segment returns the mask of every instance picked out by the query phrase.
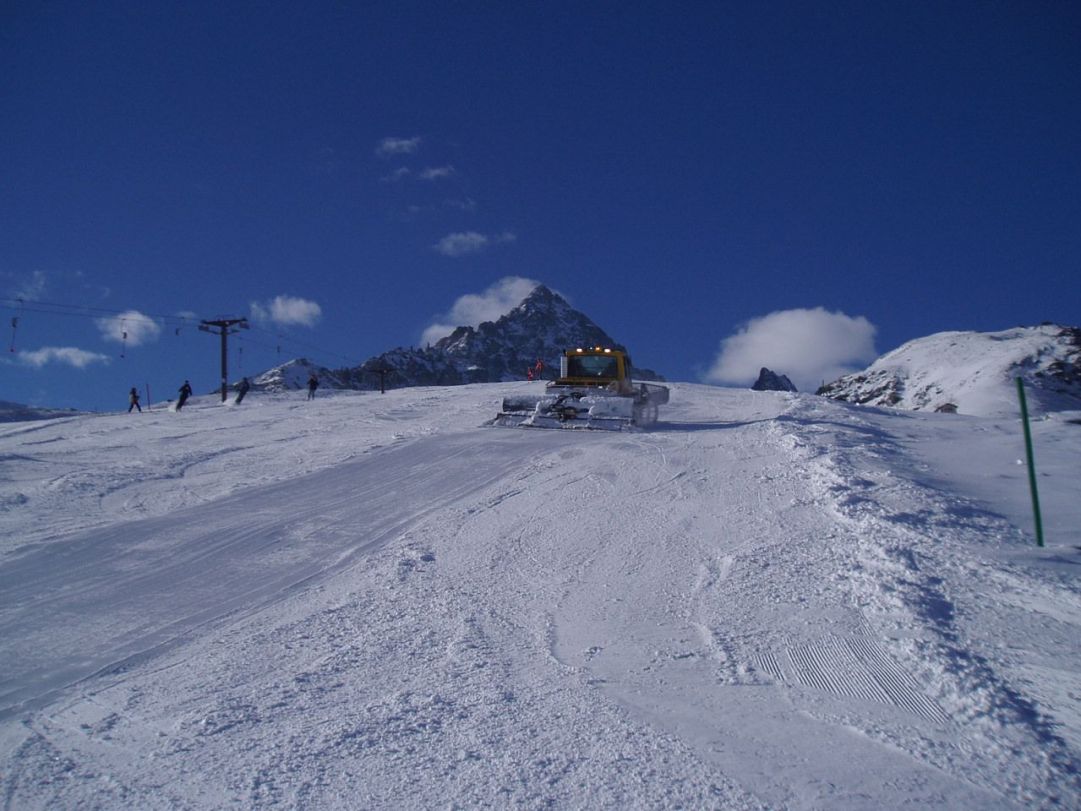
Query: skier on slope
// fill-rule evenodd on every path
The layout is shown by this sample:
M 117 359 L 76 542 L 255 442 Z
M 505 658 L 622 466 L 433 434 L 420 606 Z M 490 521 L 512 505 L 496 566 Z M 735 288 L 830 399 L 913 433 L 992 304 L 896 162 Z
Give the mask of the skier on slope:
M 238 393 L 234 404 L 240 404 L 249 390 L 250 388 L 250 383 L 247 377 L 243 377 L 239 384 L 237 386 Z
M 179 397 L 176 410 L 181 410 L 192 393 L 192 388 L 189 381 L 185 380 L 184 384 L 179 388 Z
M 315 392 L 319 384 L 318 379 L 314 372 L 310 374 L 308 382 L 308 395 L 307 399 L 311 400 L 315 398 Z
M 134 407 L 141 413 L 141 407 L 139 403 L 140 397 L 136 387 L 133 386 L 130 390 L 129 395 L 129 407 L 128 412 L 129 414 Z

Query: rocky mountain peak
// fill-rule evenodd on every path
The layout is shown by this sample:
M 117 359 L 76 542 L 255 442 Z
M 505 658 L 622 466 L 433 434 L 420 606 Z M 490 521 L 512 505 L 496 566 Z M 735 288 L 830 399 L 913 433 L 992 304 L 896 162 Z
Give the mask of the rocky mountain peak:
M 538 285 L 519 304 L 493 322 L 483 322 L 475 328 L 467 326 L 459 327 L 448 336 L 436 342 L 432 348 L 454 357 L 470 357 L 498 348 L 493 344 L 506 344 L 499 349 L 513 349 L 519 354 L 534 355 L 533 360 L 557 361 L 559 353 L 570 345 L 582 342 L 616 347 L 615 341 L 589 318 L 576 310 L 561 296 L 544 285 Z M 512 372 L 511 378 L 518 377 Z
M 762 367 L 758 378 L 751 388 L 756 391 L 781 391 L 796 392 L 797 388 L 786 375 L 776 373 L 767 368 Z
M 254 377 L 251 381 L 252 388 L 256 390 L 279 392 L 306 388 L 310 375 L 315 374 L 322 388 L 346 388 L 339 375 L 326 368 L 313 363 L 305 358 L 296 358 Z
M 525 299 L 508 313 L 504 318 L 511 318 L 518 316 L 528 317 L 538 315 L 556 317 L 573 309 L 563 297 L 552 291 L 546 285 L 538 284 Z
M 604 346 L 625 349 L 586 315 L 575 309 L 564 297 L 542 284 L 536 286 L 522 301 L 496 320 L 483 322 L 477 326 L 460 326 L 430 346 L 418 348 L 398 348 L 370 358 L 355 368 L 335 370 L 332 376 L 345 388 L 366 389 L 378 388 L 377 369 L 391 369 L 386 384 L 394 388 L 425 385 L 439 386 L 525 379 L 540 359 L 544 370 L 541 376 L 550 379 L 557 375 L 563 350 L 577 346 Z M 635 368 L 635 377 L 642 380 L 656 380 L 660 377 L 652 370 Z

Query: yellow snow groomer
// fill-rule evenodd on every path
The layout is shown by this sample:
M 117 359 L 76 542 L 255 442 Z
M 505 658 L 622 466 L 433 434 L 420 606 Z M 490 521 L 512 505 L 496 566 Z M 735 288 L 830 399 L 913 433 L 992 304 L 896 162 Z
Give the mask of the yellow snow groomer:
M 542 395 L 508 397 L 503 400 L 502 409 L 493 422 L 498 425 L 514 427 L 575 428 L 610 430 L 623 430 L 648 426 L 657 420 L 658 406 L 669 402 L 669 391 L 667 387 L 651 383 L 633 382 L 631 360 L 625 352 L 615 349 L 599 347 L 568 349 L 562 354 L 559 378 L 549 383 Z

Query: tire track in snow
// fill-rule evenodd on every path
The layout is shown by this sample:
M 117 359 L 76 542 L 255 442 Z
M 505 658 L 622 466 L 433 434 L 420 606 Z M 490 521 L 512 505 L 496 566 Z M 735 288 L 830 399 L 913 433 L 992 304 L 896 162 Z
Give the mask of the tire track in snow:
M 871 675 L 893 703 L 913 713 L 939 723 L 950 723 L 950 717 L 938 703 L 926 696 L 910 674 L 894 662 L 882 648 L 869 638 L 855 636 L 847 639 L 846 643 L 850 650 L 868 669 Z
M 948 491 L 939 491 L 913 463 L 892 432 L 891 415 L 864 416 L 854 407 L 841 422 L 818 404 L 806 400 L 776 426 L 781 439 L 806 450 L 810 476 L 822 505 L 833 511 L 844 534 L 851 536 L 848 583 L 852 602 L 861 607 L 871 624 L 888 628 L 895 647 L 912 660 L 911 671 L 899 668 L 885 651 L 853 642 L 852 653 L 870 668 L 893 701 L 913 713 L 950 728 L 957 743 L 929 749 L 920 740 L 909 740 L 904 746 L 927 757 L 936 767 L 1033 805 L 1058 805 L 1062 796 L 1076 797 L 1081 787 L 1079 760 L 1055 724 L 1015 680 L 1000 648 L 970 633 L 966 615 L 998 613 L 1002 599 L 973 589 L 968 583 L 987 583 L 989 567 L 998 567 L 993 554 L 1018 541 L 1016 531 L 1001 517 Z
M 802 684 L 849 697 L 885 703 L 891 703 L 889 698 L 866 669 L 856 661 L 843 641 L 835 638 L 828 638 L 820 643 L 800 648 L 790 649 L 788 653 L 796 667 L 796 678 Z
M 239 611 L 254 611 L 349 566 L 431 514 L 508 475 L 519 463 L 513 454 L 490 453 L 469 434 L 435 436 L 398 445 L 344 465 L 165 516 L 80 533 L 22 555 L 0 569 L 0 718 L 43 704 L 63 688 L 94 675 L 128 666 L 187 638 L 195 629 Z
M 865 700 L 893 706 L 939 725 L 948 725 L 952 720 L 942 707 L 924 693 L 911 674 L 891 659 L 876 641 L 868 636 L 854 635 L 846 638 L 830 637 L 813 644 L 787 648 L 779 654 L 763 654 L 751 659 L 750 664 L 755 670 L 764 673 L 777 683 L 788 684 L 794 683 L 844 697 Z
M 753 668 L 758 671 L 767 674 L 773 681 L 778 682 L 784 681 L 784 674 L 778 661 L 777 657 L 770 653 L 766 653 L 752 658 L 750 662 Z
M 596 563 L 569 587 L 548 621 L 554 658 L 635 717 L 688 741 L 703 760 L 753 777 L 746 785 L 771 807 L 796 807 L 798 798 L 819 797 L 821 807 L 873 807 L 887 785 L 913 785 L 913 796 L 963 807 L 997 807 L 992 796 L 955 775 L 945 775 L 901 743 L 926 735 L 936 740 L 950 736 L 939 720 L 906 711 L 903 705 L 918 706 L 900 691 L 893 697 L 876 672 L 845 645 L 845 634 L 865 633 L 866 621 L 848 598 L 845 566 L 852 548 L 850 536 L 839 531 L 816 477 L 820 451 L 799 428 L 776 431 L 777 422 L 738 422 L 717 428 L 692 442 L 676 428 L 642 438 L 668 452 L 606 459 L 605 464 L 621 471 L 622 492 L 633 498 L 608 508 L 620 518 L 620 533 L 608 533 Z M 569 521 L 588 540 L 595 497 L 605 498 L 603 475 L 592 480 L 592 492 L 574 494 L 584 513 Z M 776 763 L 800 762 L 800 769 L 756 770 L 757 756 L 766 750 Z M 752 662 L 776 683 L 801 688 L 781 691 L 749 673 Z M 606 589 L 617 571 L 619 602 Z M 664 458 L 679 458 L 681 470 L 665 469 Z M 576 505 L 561 501 L 564 521 Z M 750 740 L 741 737 L 749 727 L 755 731 Z M 798 742 L 815 740 L 810 750 Z

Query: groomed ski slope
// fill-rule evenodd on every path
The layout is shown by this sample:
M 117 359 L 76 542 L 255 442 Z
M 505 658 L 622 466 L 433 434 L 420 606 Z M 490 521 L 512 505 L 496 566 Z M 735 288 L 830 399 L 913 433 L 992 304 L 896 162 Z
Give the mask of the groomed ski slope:
M 656 430 L 637 434 L 485 428 L 502 395 L 540 388 L 526 383 L 328 395 L 308 404 L 301 395 L 252 396 L 235 409 L 198 397 L 186 409 L 0 425 L 0 795 L 4 808 L 331 808 L 532 807 L 591 808 L 1071 808 L 1081 805 L 1081 507 L 1079 414 L 1053 414 L 1034 425 L 1048 548 L 1034 547 L 1019 421 L 864 409 L 808 396 L 676 384 Z

